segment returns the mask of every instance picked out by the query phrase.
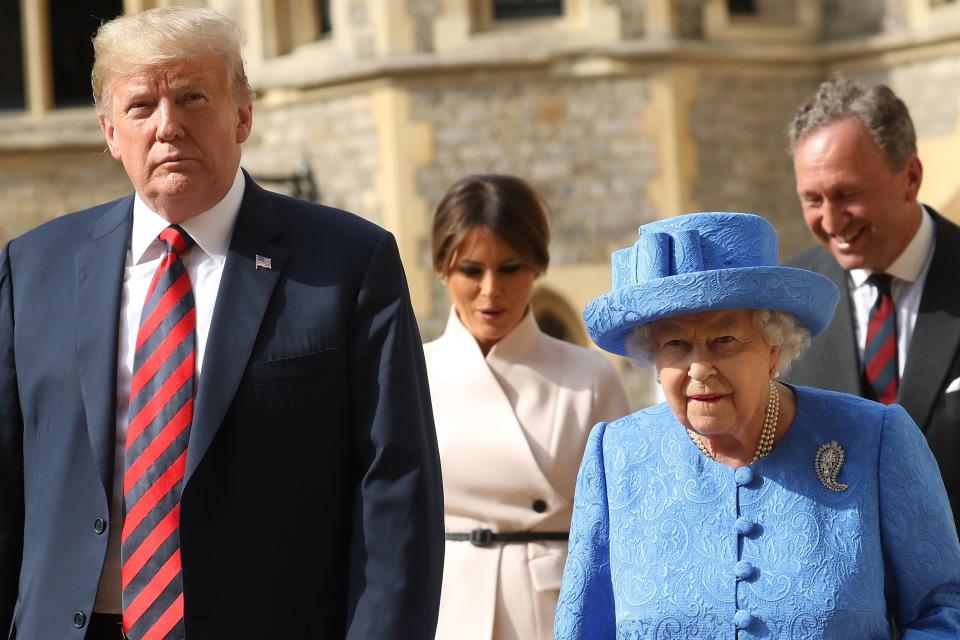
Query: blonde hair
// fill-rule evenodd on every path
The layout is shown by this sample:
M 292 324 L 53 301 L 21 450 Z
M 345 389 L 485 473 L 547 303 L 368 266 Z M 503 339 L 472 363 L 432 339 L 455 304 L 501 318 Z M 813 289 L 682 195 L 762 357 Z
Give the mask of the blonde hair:
M 244 38 L 242 29 L 234 20 L 211 9 L 175 6 L 154 9 L 139 13 L 122 16 L 102 24 L 93 40 L 95 57 L 91 78 L 94 99 L 98 114 L 103 115 L 109 108 L 112 84 L 118 79 L 127 77 L 145 68 L 211 53 L 223 59 L 228 87 L 237 103 L 251 100 L 253 94 L 245 73 L 241 54 Z

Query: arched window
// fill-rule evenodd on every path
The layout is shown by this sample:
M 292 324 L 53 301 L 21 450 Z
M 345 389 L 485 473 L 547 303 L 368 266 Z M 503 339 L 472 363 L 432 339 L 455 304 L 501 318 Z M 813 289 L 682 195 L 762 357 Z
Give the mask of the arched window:
M 579 315 L 561 295 L 546 287 L 540 286 L 532 293 L 531 304 L 536 321 L 542 332 L 552 337 L 585 347 L 588 343 L 585 332 Z

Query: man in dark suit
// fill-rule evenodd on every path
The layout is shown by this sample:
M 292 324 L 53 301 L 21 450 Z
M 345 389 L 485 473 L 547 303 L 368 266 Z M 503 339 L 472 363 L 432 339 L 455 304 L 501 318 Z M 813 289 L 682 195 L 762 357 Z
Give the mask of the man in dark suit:
M 813 99 L 797 112 L 789 131 L 798 191 L 806 223 L 820 245 L 787 262 L 792 266 L 809 269 L 830 277 L 842 292 L 833 322 L 794 366 L 788 378 L 793 382 L 855 394 L 886 402 L 900 402 L 922 429 L 939 463 L 956 521 L 960 522 L 960 468 L 955 463 L 960 450 L 960 302 L 955 281 L 960 269 L 960 228 L 917 201 L 923 170 L 917 154 L 914 128 L 906 105 L 885 85 L 868 87 L 840 78 L 823 83 Z
M 240 30 L 235 23 L 208 9 L 168 8 L 119 18 L 101 27 L 95 40 L 94 94 L 108 149 L 123 164 L 136 194 L 57 219 L 12 241 L 0 256 L 0 627 L 5 637 L 22 639 L 187 638 L 197 640 L 288 638 L 432 639 L 436 624 L 444 543 L 440 473 L 422 350 L 395 242 L 389 233 L 351 214 L 266 192 L 239 169 L 240 148 L 252 128 L 252 98 L 240 58 Z

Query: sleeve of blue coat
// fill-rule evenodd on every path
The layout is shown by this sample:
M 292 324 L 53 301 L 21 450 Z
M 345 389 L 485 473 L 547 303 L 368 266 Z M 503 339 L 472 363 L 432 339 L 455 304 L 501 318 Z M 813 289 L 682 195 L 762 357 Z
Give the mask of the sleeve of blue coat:
M 385 233 L 371 257 L 350 322 L 350 379 L 355 465 L 356 470 L 348 593 L 347 638 L 353 640 L 400 638 L 407 640 L 433 640 L 437 621 L 444 549 L 442 489 L 438 451 L 423 351 L 394 237 Z
M 960 639 L 960 546 L 948 499 L 936 462 L 920 430 L 901 407 L 894 405 L 885 412 L 878 469 L 880 493 L 880 524 L 885 566 L 887 603 L 901 633 L 902 640 Z
M 607 424 L 601 422 L 592 429 L 578 475 L 569 543 L 569 551 L 564 570 L 554 629 L 554 640 L 612 640 L 615 636 L 615 616 L 609 560 L 609 520 L 603 450 L 603 437 Z

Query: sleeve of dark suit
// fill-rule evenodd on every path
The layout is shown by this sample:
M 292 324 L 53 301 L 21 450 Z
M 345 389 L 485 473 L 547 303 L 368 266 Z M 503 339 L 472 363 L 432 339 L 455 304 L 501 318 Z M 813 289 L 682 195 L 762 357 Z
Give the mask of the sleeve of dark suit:
M 12 285 L 9 261 L 9 246 L 0 253 L 0 637 L 5 637 L 10 627 L 17 594 L 22 553 L 24 519 L 22 443 L 23 428 L 18 396 L 16 369 L 14 360 Z
M 437 620 L 443 560 L 443 514 L 440 466 L 422 347 L 394 237 L 386 233 L 376 247 L 367 268 L 350 324 L 350 361 L 354 440 L 357 472 L 350 560 L 347 621 L 347 638 L 357 640 L 400 638 L 407 640 L 433 640 Z

